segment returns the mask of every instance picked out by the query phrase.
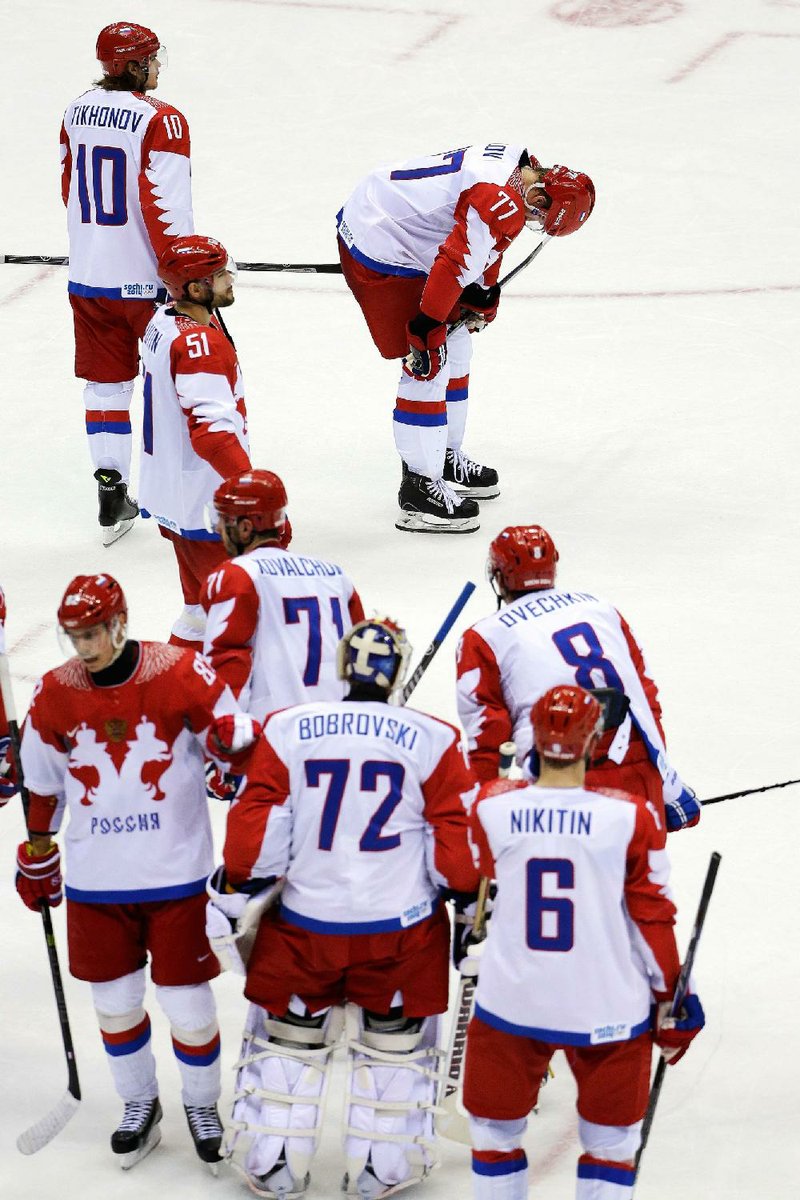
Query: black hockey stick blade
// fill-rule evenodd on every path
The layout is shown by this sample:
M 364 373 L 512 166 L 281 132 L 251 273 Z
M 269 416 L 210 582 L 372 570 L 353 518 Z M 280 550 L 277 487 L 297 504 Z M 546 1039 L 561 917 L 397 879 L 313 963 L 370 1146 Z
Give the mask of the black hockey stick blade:
M 424 654 L 418 666 L 402 689 L 402 703 L 406 701 L 418 684 L 433 658 L 472 594 L 475 590 L 476 585 L 469 580 L 464 586 Z
M 672 1015 L 676 1014 L 680 1009 L 689 981 L 721 859 L 721 854 L 712 851 L 686 956 L 679 975 L 671 1008 Z M 666 1059 L 659 1057 L 641 1132 L 639 1148 L 635 1159 L 634 1178 L 638 1179 L 640 1161 L 648 1140 L 667 1067 Z

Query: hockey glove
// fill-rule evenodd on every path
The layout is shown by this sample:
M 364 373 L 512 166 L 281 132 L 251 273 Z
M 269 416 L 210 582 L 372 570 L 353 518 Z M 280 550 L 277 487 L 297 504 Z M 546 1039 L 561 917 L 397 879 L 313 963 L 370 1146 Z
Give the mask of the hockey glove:
M 17 861 L 16 888 L 21 898 L 28 908 L 36 912 L 43 901 L 50 907 L 57 907 L 63 899 L 60 854 L 58 846 L 53 843 L 44 853 L 36 854 L 29 842 L 23 842 L 17 848 Z
M 443 893 L 444 897 L 454 901 L 452 957 L 454 967 L 464 976 L 477 976 L 479 969 L 479 959 L 469 954 L 470 947 L 477 945 L 484 939 L 485 931 L 476 937 L 474 931 L 477 902 L 477 893 L 464 893 L 450 890 Z M 493 897 L 497 890 L 493 885 L 486 900 L 484 912 L 484 925 L 489 919 Z
M 485 288 L 476 283 L 471 283 L 461 294 L 459 301 L 466 327 L 471 334 L 480 332 L 495 319 L 500 301 L 501 290 L 498 284 Z
M 420 312 L 406 326 L 409 350 L 403 361 L 403 368 L 405 372 L 420 381 L 429 381 L 435 378 L 447 361 L 447 326 Z
M 262 728 L 260 723 L 246 713 L 229 713 L 216 718 L 212 725 L 209 738 L 209 746 L 225 756 L 234 755 L 249 748 L 261 734 Z
M 227 882 L 224 866 L 219 867 L 207 881 L 206 932 L 211 948 L 218 960 L 222 969 L 246 976 L 246 966 L 261 916 L 278 899 L 285 880 L 272 877 L 261 880 L 251 880 L 234 890 Z
M 10 744 L 10 737 L 0 737 L 0 807 L 4 806 L 19 790 L 13 761 L 11 757 Z
M 671 1003 L 665 1002 L 658 1005 L 656 1012 L 654 1039 L 668 1065 L 673 1065 L 679 1061 L 686 1052 L 691 1042 L 705 1025 L 705 1015 L 699 997 L 695 994 L 687 994 L 684 998 L 680 1011 L 675 1017 L 669 1015 Z
M 699 822 L 701 814 L 701 806 L 693 790 L 683 784 L 679 796 L 672 798 L 665 798 L 665 804 L 666 820 L 668 832 L 674 832 L 686 828 L 692 827 Z
M 214 762 L 207 762 L 205 768 L 206 792 L 208 799 L 231 803 L 233 800 L 244 776 L 221 770 Z

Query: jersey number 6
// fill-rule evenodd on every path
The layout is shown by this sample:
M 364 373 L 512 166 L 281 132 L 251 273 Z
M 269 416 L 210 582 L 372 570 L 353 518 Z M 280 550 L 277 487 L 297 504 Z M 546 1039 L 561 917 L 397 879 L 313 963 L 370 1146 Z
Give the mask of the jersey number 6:
M 526 862 L 526 926 L 527 944 L 531 950 L 567 952 L 572 949 L 574 942 L 574 905 L 570 898 L 543 894 L 545 878 L 554 876 L 557 889 L 574 890 L 574 864 L 568 859 L 531 858 Z

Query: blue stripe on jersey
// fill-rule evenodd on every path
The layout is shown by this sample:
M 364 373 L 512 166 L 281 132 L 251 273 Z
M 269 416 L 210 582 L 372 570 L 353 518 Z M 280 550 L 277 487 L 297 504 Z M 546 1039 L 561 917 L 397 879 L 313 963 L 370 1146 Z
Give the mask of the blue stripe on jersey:
M 400 917 L 370 922 L 333 922 L 318 920 L 298 913 L 281 904 L 280 915 L 288 923 L 318 933 L 344 936 L 396 931 L 410 927 L 431 916 L 429 907 L 417 921 L 403 922 Z
M 156 888 L 143 888 L 123 890 L 89 890 L 79 889 L 66 885 L 65 892 L 68 899 L 85 903 L 138 903 L 179 899 L 199 894 L 206 890 L 206 875 L 200 879 L 182 884 Z
M 616 1041 L 630 1040 L 646 1032 L 650 1027 L 650 1015 L 641 1023 L 632 1027 L 626 1038 L 605 1040 L 601 1042 L 593 1042 L 591 1034 L 560 1030 L 526 1026 L 507 1021 L 483 1008 L 476 1002 L 475 1015 L 488 1025 L 503 1032 L 518 1036 L 534 1038 L 559 1045 L 583 1046 L 612 1044 Z
M 88 298 L 94 298 L 101 297 L 120 300 L 151 300 L 162 304 L 167 298 L 166 289 L 160 288 L 152 295 L 139 297 L 124 295 L 122 287 L 95 287 L 70 281 L 68 281 L 68 293 Z
M 353 245 L 349 246 L 340 238 L 343 244 L 351 256 L 363 265 L 380 274 L 412 278 L 425 278 L 427 273 L 419 269 L 406 268 L 377 261 L 364 254 Z
M 203 528 L 193 529 L 188 530 L 181 528 L 176 530 L 169 524 L 165 521 L 161 521 L 149 511 L 140 507 L 140 516 L 146 519 L 154 519 L 165 528 L 187 539 L 214 542 L 221 542 L 220 536 Z
M 635 1181 L 635 1170 L 623 1167 L 613 1167 L 605 1164 L 595 1163 L 578 1163 L 577 1173 L 578 1179 L 600 1180 L 622 1186 L 631 1187 Z
M 393 420 L 398 423 L 413 426 L 430 427 L 447 426 L 447 412 L 426 413 L 400 411 L 396 407 L 393 413 Z
M 87 434 L 109 433 L 124 434 L 131 434 L 131 424 L 129 420 L 128 421 L 102 422 L 87 422 L 85 427 Z

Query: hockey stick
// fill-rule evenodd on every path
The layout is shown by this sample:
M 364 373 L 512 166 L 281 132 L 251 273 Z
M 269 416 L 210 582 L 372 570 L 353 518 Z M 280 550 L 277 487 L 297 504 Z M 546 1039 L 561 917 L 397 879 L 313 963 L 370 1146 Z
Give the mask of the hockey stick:
M 49 906 L 42 901 L 40 909 L 68 1072 L 67 1092 L 52 1110 L 17 1137 L 17 1148 L 26 1155 L 33 1154 L 49 1143 L 66 1125 L 78 1109 L 81 1098 L 80 1086 L 56 944 Z M 30 798 L 24 783 L 20 752 L 20 738 L 12 689 L 7 654 L 0 653 L 0 687 L 8 725 L 13 758 L 17 776 L 27 832 Z
M 451 1140 L 470 1145 L 468 1121 L 460 1101 L 468 1024 L 473 1014 L 477 976 L 460 976 L 454 1015 L 437 1105 L 439 1111 L 436 1120 L 436 1132 Z M 481 941 L 485 936 L 485 914 L 490 880 L 482 875 L 476 905 L 476 913 L 473 928 L 473 941 Z M 514 760 L 516 749 L 514 742 L 508 740 L 499 747 L 498 778 L 507 778 Z
M 502 290 L 509 282 L 534 261 L 547 243 L 552 239 L 552 235 L 544 234 L 541 241 L 528 256 L 524 259 L 514 268 L 498 281 L 498 287 Z M 469 316 L 463 316 L 448 327 L 448 335 L 463 327 L 469 318 Z
M 433 658 L 475 589 L 476 585 L 469 580 L 465 585 L 454 603 L 437 633 L 423 655 L 419 664 L 403 688 L 401 694 L 401 702 L 405 703 L 418 684 L 423 675 L 428 668 Z
M 283 263 L 251 262 L 237 262 L 237 268 L 241 271 L 266 272 L 284 272 L 330 274 L 342 274 L 342 267 L 340 263 L 303 264 Z M 49 256 L 2 254 L 0 258 L 0 264 L 47 265 L 55 266 L 68 265 L 69 261 L 68 256 Z
M 673 1016 L 679 1012 L 687 989 L 699 942 L 722 856 L 717 852 L 712 852 L 695 919 L 686 956 L 679 975 L 670 1011 Z M 667 1060 L 662 1056 L 658 1062 L 642 1127 L 639 1147 L 635 1159 L 634 1176 L 637 1181 L 641 1157 L 646 1146 L 667 1067 Z
M 714 804 L 731 799 L 782 788 L 800 783 L 800 779 L 796 779 L 756 788 L 752 788 L 707 799 L 700 802 L 702 806 Z

